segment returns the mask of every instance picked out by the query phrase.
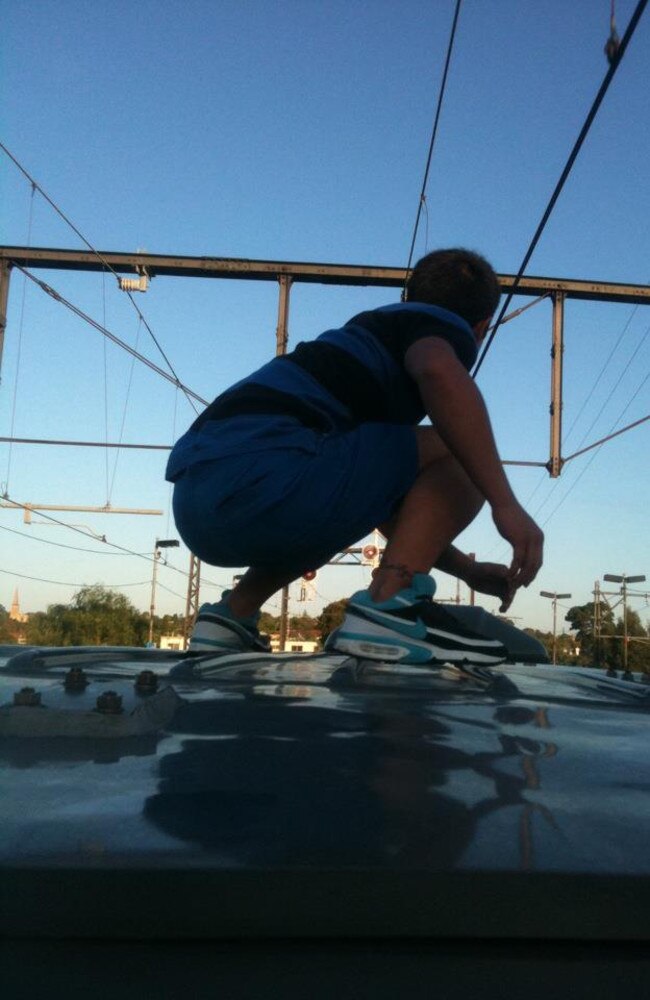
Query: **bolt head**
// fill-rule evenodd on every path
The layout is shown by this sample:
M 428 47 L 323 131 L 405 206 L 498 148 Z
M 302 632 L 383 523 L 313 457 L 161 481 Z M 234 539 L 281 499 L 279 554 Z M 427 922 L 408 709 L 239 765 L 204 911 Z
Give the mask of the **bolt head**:
M 14 705 L 19 706 L 33 707 L 41 705 L 41 693 L 30 687 L 23 687 L 20 691 L 15 693 L 13 701 Z
M 122 703 L 122 697 L 118 695 L 115 691 L 107 691 L 98 696 L 96 704 L 96 710 L 103 714 L 121 714 L 123 710 Z

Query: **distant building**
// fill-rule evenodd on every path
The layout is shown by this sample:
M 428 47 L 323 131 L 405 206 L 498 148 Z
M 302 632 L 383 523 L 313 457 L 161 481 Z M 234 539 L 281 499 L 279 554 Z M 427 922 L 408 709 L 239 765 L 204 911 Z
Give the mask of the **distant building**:
M 173 650 L 184 650 L 184 639 L 183 635 L 173 634 L 171 635 L 161 635 L 159 647 L 160 649 Z
M 296 636 L 288 636 L 285 645 L 285 652 L 306 653 L 313 653 L 317 651 L 319 647 L 319 643 L 315 640 L 305 639 L 298 635 Z M 270 647 L 272 652 L 278 652 L 280 649 L 280 638 L 279 633 L 270 635 Z
M 27 622 L 29 617 L 28 614 L 21 613 L 20 609 L 18 589 L 16 588 L 14 592 L 13 600 L 9 614 L 9 619 L 18 623 L 23 624 Z

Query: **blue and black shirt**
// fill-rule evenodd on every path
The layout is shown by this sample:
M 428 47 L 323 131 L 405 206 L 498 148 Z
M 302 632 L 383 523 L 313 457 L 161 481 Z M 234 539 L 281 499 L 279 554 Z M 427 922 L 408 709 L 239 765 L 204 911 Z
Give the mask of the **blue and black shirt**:
M 418 340 L 430 336 L 441 337 L 451 345 L 461 363 L 469 372 L 476 358 L 477 346 L 472 329 L 464 319 L 440 307 L 414 302 L 393 304 L 358 314 L 340 328 L 326 331 L 314 341 L 299 343 L 292 352 L 274 359 L 218 396 L 197 419 L 173 448 L 167 468 L 167 479 L 174 481 L 186 467 L 223 454 L 223 443 L 219 443 L 219 427 L 234 417 L 259 415 L 288 417 L 305 427 L 324 433 L 351 428 L 365 422 L 377 422 L 416 425 L 424 418 L 425 412 L 417 386 L 404 368 L 404 357 L 410 346 Z

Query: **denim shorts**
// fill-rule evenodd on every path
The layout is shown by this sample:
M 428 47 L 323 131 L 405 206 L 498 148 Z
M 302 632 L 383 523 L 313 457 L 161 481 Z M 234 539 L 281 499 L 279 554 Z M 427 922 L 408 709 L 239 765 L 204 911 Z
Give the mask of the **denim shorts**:
M 204 562 L 221 567 L 256 567 L 293 572 L 295 576 L 324 565 L 338 552 L 360 540 L 392 516 L 418 475 L 418 450 L 414 426 L 367 422 L 354 428 L 323 433 L 304 426 L 292 418 L 248 416 L 215 422 L 207 429 L 213 439 L 215 457 L 188 465 L 175 480 L 173 506 L 177 528 L 187 547 Z M 206 454 L 204 438 L 200 453 Z

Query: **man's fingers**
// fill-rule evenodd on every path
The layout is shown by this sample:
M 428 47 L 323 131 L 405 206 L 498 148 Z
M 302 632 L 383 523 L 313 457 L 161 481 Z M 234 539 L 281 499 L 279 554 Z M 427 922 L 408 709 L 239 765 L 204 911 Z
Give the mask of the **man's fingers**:
M 519 564 L 520 568 L 519 573 L 518 586 L 523 586 L 527 587 L 535 578 L 542 564 L 543 556 L 543 541 L 533 538 L 527 547 L 524 555 L 519 560 Z

